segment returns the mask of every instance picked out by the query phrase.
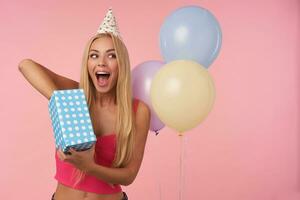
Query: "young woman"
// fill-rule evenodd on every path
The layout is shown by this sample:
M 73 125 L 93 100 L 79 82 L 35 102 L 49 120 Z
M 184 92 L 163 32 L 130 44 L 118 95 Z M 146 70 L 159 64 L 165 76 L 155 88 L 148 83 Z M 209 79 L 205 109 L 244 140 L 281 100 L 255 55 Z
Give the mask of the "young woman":
M 106 33 L 101 33 L 97 34 L 90 39 L 84 52 L 80 79 L 79 83 L 75 81 L 57 74 L 30 59 L 22 60 L 19 65 L 19 69 L 32 86 L 49 100 L 54 90 L 71 89 L 80 88 L 84 90 L 86 97 L 93 126 L 94 132 L 97 137 L 97 143 L 90 149 L 85 151 L 77 152 L 71 148 L 70 155 L 65 154 L 60 150 L 56 150 L 56 173 L 55 177 L 58 182 L 56 190 L 51 199 L 60 200 L 117 200 L 128 199 L 126 194 L 122 190 L 121 185 L 128 185 L 132 183 L 137 175 L 142 162 L 150 121 L 150 109 L 144 102 L 132 98 L 129 56 L 126 47 L 120 38 L 108 30 Z

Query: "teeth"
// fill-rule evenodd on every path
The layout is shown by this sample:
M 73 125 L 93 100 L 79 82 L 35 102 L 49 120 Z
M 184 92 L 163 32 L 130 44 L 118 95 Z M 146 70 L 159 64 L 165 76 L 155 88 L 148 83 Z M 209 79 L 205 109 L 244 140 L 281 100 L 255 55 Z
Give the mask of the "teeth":
M 98 75 L 99 73 L 99 75 L 102 74 L 111 74 L 108 72 L 99 72 L 101 71 L 95 73 Z

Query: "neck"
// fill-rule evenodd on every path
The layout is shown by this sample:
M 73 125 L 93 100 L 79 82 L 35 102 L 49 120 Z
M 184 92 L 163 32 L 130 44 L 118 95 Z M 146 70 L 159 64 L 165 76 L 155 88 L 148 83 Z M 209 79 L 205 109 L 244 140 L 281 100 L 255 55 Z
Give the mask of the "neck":
M 102 107 L 108 107 L 116 105 L 116 95 L 115 91 L 110 91 L 112 92 L 104 93 L 96 92 L 95 106 L 96 105 Z

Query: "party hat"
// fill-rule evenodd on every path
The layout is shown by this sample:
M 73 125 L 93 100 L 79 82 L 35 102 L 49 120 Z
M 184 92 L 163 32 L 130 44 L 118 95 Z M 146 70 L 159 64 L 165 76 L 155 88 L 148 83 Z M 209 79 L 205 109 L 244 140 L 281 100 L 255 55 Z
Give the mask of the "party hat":
M 97 31 L 97 33 L 111 33 L 116 36 L 120 38 L 121 40 L 121 38 L 117 24 L 115 17 L 112 12 L 112 8 L 109 8 L 108 12 L 106 14 L 102 23 Z

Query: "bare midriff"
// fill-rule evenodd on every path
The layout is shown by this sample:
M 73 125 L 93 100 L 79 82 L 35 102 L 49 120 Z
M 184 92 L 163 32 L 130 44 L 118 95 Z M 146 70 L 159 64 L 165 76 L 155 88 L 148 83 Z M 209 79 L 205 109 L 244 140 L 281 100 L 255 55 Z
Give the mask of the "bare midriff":
M 55 200 L 71 200 L 69 199 L 76 200 L 121 200 L 123 196 L 123 194 L 122 192 L 111 194 L 99 194 L 87 192 L 79 190 L 76 190 L 59 183 L 58 184 L 55 193 Z

